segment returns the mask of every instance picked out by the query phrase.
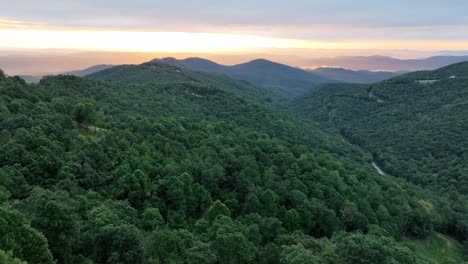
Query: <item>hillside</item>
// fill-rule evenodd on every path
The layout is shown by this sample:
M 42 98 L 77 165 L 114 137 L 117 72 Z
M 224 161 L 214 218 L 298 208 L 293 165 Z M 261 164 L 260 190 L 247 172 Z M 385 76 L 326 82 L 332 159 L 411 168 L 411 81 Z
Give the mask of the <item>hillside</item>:
M 231 66 L 221 65 L 205 59 L 197 58 L 190 58 L 183 60 L 178 60 L 173 58 L 155 59 L 155 61 L 191 70 L 221 74 L 228 76 L 235 79 L 248 81 L 256 85 L 280 90 L 289 97 L 296 97 L 315 87 L 318 83 L 330 82 L 330 80 L 304 70 L 281 64 L 262 59 L 255 60 L 245 63 Z
M 368 71 L 362 70 L 356 71 L 340 68 L 316 68 L 318 69 L 308 70 L 324 78 L 338 82 L 353 83 L 373 83 L 378 82 L 395 77 L 402 74 L 397 72 L 373 71 Z
M 467 102 L 468 94 L 468 80 L 464 77 L 468 75 L 468 63 L 461 63 L 430 72 L 419 72 L 407 74 L 387 81 L 370 85 L 331 85 L 318 88 L 296 102 L 295 110 L 320 122 L 337 127 L 359 144 L 372 151 L 385 170 L 395 175 L 400 175 L 413 180 L 418 184 L 456 187 L 461 193 L 468 194 L 468 179 L 463 171 L 468 168 L 466 150 L 468 146 L 467 135 L 468 128 L 463 120 L 468 114 Z
M 130 83 L 144 85 L 164 84 L 173 83 L 196 84 L 209 84 L 220 89 L 246 95 L 266 101 L 273 102 L 281 102 L 285 101 L 287 97 L 281 90 L 255 86 L 247 82 L 235 80 L 222 75 L 191 71 L 174 66 L 158 62 L 149 62 L 139 65 L 123 65 L 114 67 L 91 74 L 85 77 L 96 80 L 103 80 L 120 83 Z
M 7 78 L 0 71 L 0 204 L 0 223 L 4 223 L 0 240 L 0 258 L 14 258 L 35 263 L 121 263 L 298 263 L 352 263 L 357 259 L 366 259 L 370 263 L 415 263 L 417 255 L 401 240 L 401 236 L 424 237 L 434 230 L 446 230 L 460 221 L 452 209 L 443 207 L 449 202 L 446 197 L 431 194 L 403 181 L 378 175 L 370 166 L 371 156 L 357 147 L 344 141 L 340 136 L 324 132 L 312 122 L 303 121 L 284 111 L 209 83 L 183 82 L 160 76 L 160 82 L 134 84 L 97 81 L 71 76 L 53 76 L 44 78 L 39 85 L 28 85 L 13 78 Z
M 434 235 L 430 236 L 423 240 L 407 239 L 405 242 L 409 247 L 413 249 L 418 257 L 416 264 L 426 264 L 449 263 L 464 263 L 463 258 L 461 254 L 463 246 L 457 241 L 451 238 L 441 234 L 435 233 Z
M 388 174 L 404 178 L 420 186 L 457 197 L 451 206 L 467 219 L 468 169 L 468 124 L 466 120 L 468 113 L 468 78 L 468 63 L 461 63 L 442 68 L 434 71 L 410 73 L 387 81 L 370 85 L 347 84 L 326 85 L 318 88 L 292 103 L 291 109 L 310 119 L 320 122 L 322 126 L 330 129 L 337 130 L 351 142 L 369 150 L 373 154 L 375 162 Z M 465 220 L 452 227 L 454 233 L 460 235 L 460 227 L 468 226 L 468 222 Z
M 437 80 L 444 81 L 454 79 L 460 80 L 460 79 L 464 80 L 468 79 L 468 62 L 463 62 L 443 67 L 433 71 L 421 71 L 403 75 L 398 78 L 395 78 L 395 80 L 422 81 L 426 80 L 433 81 L 439 81 Z

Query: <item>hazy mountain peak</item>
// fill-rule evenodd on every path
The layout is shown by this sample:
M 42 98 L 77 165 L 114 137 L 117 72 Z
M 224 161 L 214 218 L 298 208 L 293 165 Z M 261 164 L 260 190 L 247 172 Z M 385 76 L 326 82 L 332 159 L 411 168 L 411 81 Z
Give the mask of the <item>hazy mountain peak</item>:
M 98 64 L 100 65 L 96 65 L 80 70 L 67 72 L 63 74 L 65 75 L 72 75 L 82 77 L 107 69 L 108 69 L 113 67 L 117 65 L 102 64 Z
M 177 61 L 179 60 L 173 57 L 166 57 L 164 58 L 157 58 L 150 61 L 151 62 L 172 62 Z
M 265 63 L 278 64 L 280 64 L 275 62 L 262 58 L 257 58 L 259 59 L 255 59 L 248 62 L 246 63 L 253 63 L 251 64 L 256 63 Z
M 396 76 L 400 74 L 399 73 L 383 71 L 368 71 L 364 70 L 354 71 L 349 69 L 334 67 L 321 67 L 309 71 L 328 79 L 340 82 L 353 83 L 372 83 L 382 81 Z

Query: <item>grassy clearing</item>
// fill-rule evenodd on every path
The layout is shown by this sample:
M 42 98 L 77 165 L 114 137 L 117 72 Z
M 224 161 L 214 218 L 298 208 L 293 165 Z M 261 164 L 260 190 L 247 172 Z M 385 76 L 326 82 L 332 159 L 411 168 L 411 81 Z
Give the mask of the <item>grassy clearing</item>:
M 88 126 L 88 130 L 95 133 L 102 132 L 108 131 L 106 130 L 108 129 L 101 128 L 94 126 Z
M 417 257 L 417 264 L 457 264 L 468 263 L 463 261 L 462 249 L 462 245 L 457 241 L 450 237 L 439 233 L 435 233 L 428 238 L 421 240 L 405 238 L 404 241 L 415 253 Z
M 423 84 L 428 85 L 433 84 L 438 81 L 440 80 L 417 80 L 416 82 L 420 84 Z
M 98 134 L 108 131 L 109 130 L 93 126 L 89 126 L 86 128 L 79 129 L 80 136 L 87 139 L 94 140 L 95 140 Z

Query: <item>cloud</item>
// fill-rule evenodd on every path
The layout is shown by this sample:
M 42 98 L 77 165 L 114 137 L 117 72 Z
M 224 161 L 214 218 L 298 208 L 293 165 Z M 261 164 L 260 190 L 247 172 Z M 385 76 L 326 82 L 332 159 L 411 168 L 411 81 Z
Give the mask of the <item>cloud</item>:
M 119 0 L 110 1 L 106 0 L 48 0 L 34 1 L 24 0 L 6 1 L 0 0 L 0 4 L 5 1 L 0 12 L 0 16 L 6 16 L 22 20 L 32 20 L 47 21 L 52 24 L 67 26 L 104 27 L 113 26 L 127 28 L 131 27 L 142 28 L 175 26 L 182 27 L 189 27 L 193 25 L 216 25 L 220 26 L 243 25 L 247 26 L 264 25 L 276 26 L 281 25 L 348 25 L 374 27 L 415 27 L 440 25 L 468 25 L 468 17 L 466 13 L 468 2 L 464 0 L 395 0 L 391 1 L 381 0 L 361 0 L 357 1 L 341 0 L 292 0 L 288 1 L 280 0 L 197 0 L 135 0 L 131 1 Z
M 367 49 L 431 49 L 458 50 L 468 48 L 468 17 L 464 14 L 468 7 L 468 0 L 447 0 L 443 2 L 434 0 L 396 0 L 392 1 L 374 0 L 349 1 L 341 0 L 293 0 L 289 1 L 269 0 L 224 0 L 175 0 L 171 1 L 151 0 L 115 1 L 93 0 L 44 0 L 40 1 L 18 0 L 8 2 L 0 0 L 0 36 L 2 40 L 0 45 L 3 49 L 17 47 L 30 48 L 43 48 L 101 50 L 128 50 L 146 51 L 154 49 L 167 51 L 168 47 L 180 50 L 188 49 L 197 43 L 199 52 L 202 48 L 218 50 L 217 46 L 227 46 L 238 43 L 241 49 L 253 48 L 245 43 L 258 48 L 257 43 L 262 43 L 262 48 L 274 47 L 273 43 L 287 43 L 289 48 L 326 49 L 348 48 L 359 49 L 363 46 Z M 164 45 L 163 35 L 168 33 L 186 34 L 180 42 L 172 36 Z M 201 41 L 199 37 L 212 34 L 210 38 Z
M 12 20 L 0 17 L 0 29 L 34 29 L 45 28 L 47 27 L 47 23 L 43 22 L 32 22 L 22 21 Z

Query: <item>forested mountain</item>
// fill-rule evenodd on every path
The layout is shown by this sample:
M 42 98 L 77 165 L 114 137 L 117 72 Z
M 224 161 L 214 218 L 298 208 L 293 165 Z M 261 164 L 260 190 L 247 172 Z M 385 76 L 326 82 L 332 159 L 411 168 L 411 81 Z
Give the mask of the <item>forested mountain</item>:
M 468 226 L 468 119 L 468 63 L 459 63 L 438 70 L 412 73 L 371 85 L 344 84 L 326 85 L 318 87 L 302 98 L 295 101 L 290 108 L 311 119 L 319 122 L 325 127 L 337 130 L 350 141 L 372 152 L 375 160 L 388 174 L 404 178 L 411 182 L 445 195 L 458 196 L 462 204 L 451 205 L 463 218 L 463 225 Z
M 374 71 L 369 71 L 363 70 L 355 71 L 342 68 L 323 67 L 315 69 L 309 71 L 314 73 L 327 79 L 338 82 L 353 83 L 372 83 L 379 82 L 403 74 L 398 72 Z
M 457 206 L 464 206 L 460 196 L 434 195 L 404 181 L 378 175 L 370 166 L 372 155 L 345 141 L 341 136 L 324 132 L 313 122 L 298 119 L 291 114 L 255 99 L 250 94 L 207 83 L 178 78 L 172 81 L 162 75 L 152 82 L 116 83 L 65 76 L 45 77 L 38 85 L 29 85 L 20 79 L 7 77 L 0 73 L 0 228 L 0 260 L 10 263 L 54 263 L 124 263 L 364 263 L 415 263 L 421 259 L 408 239 L 423 238 L 435 231 L 452 235 L 467 236 Z M 448 255 L 459 250 L 459 244 L 454 241 L 440 261 L 433 259 L 434 263 L 461 263 L 461 255 Z
M 468 63 L 461 63 L 433 71 L 411 73 L 380 83 L 368 85 L 329 85 L 318 88 L 294 103 L 295 109 L 319 122 L 338 127 L 344 135 L 373 152 L 385 170 L 392 174 L 402 176 L 422 185 L 432 185 L 438 188 L 442 186 L 455 188 L 464 194 L 468 194 L 468 158 L 467 154 L 468 142 L 468 122 L 465 122 L 468 115 Z
M 245 63 L 231 66 L 221 65 L 211 61 L 199 58 L 190 58 L 183 60 L 179 60 L 172 58 L 155 59 L 153 62 L 159 62 L 190 70 L 199 71 L 222 74 L 240 80 L 246 80 L 258 86 L 268 87 L 272 89 L 280 89 L 282 92 L 290 97 L 298 96 L 303 94 L 320 83 L 330 82 L 330 80 L 304 70 L 262 59 L 255 60 Z
M 138 65 L 123 65 L 114 67 L 88 75 L 87 78 L 98 80 L 103 80 L 120 83 L 130 83 L 144 85 L 164 84 L 173 83 L 204 84 L 209 84 L 217 88 L 246 95 L 263 100 L 269 101 L 280 102 L 284 101 L 290 96 L 281 89 L 271 87 L 267 88 L 265 87 L 255 86 L 248 82 L 235 80 L 222 75 L 208 73 L 188 70 L 160 62 L 154 61 Z

